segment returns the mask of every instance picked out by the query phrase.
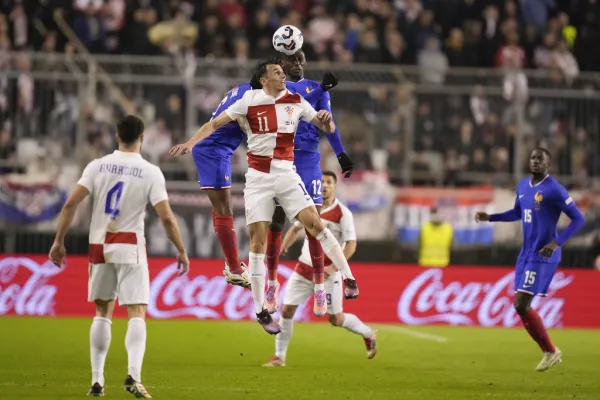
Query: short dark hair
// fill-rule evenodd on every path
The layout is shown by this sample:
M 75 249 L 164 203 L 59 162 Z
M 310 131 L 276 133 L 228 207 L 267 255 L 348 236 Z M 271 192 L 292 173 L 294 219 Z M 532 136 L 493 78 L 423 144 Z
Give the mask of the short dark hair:
M 536 149 L 537 151 L 541 151 L 543 153 L 547 156 L 550 161 L 552 158 L 551 152 L 547 149 L 543 147 L 537 147 Z
M 253 82 L 254 80 L 260 83 L 260 79 L 266 75 L 268 65 L 282 65 L 282 61 L 280 56 L 273 56 L 268 59 L 258 64 L 255 70 L 255 72 L 253 78 Z
M 125 144 L 131 144 L 137 141 L 144 132 L 144 124 L 141 119 L 133 115 L 128 115 L 122 119 L 118 122 L 116 128 L 119 135 L 120 140 Z
M 327 170 L 321 172 L 323 176 L 328 176 L 332 177 L 335 183 L 337 183 L 337 176 L 334 172 Z

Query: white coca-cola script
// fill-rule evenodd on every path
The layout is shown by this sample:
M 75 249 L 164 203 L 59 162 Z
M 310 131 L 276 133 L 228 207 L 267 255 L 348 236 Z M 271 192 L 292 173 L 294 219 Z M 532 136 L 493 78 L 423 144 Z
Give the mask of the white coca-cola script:
M 406 286 L 399 299 L 397 311 L 399 320 L 407 324 L 417 325 L 435 323 L 443 323 L 453 325 L 472 325 L 513 327 L 520 321 L 512 305 L 514 272 L 509 273 L 494 282 L 475 282 L 443 281 L 444 273 L 443 269 L 431 269 L 423 272 L 416 277 Z M 532 307 L 537 310 L 547 327 L 562 327 L 562 309 L 566 300 L 556 295 L 559 290 L 569 285 L 574 280 L 574 275 L 569 275 L 559 271 L 554 277 L 547 297 L 536 297 L 532 303 Z
M 150 287 L 150 298 L 148 306 L 148 315 L 153 318 L 162 319 L 180 317 L 190 317 L 200 319 L 224 319 L 235 320 L 250 319 L 255 320 L 256 316 L 251 291 L 237 286 L 228 285 L 222 275 L 207 276 L 202 274 L 191 277 L 187 275 L 177 277 L 177 264 L 173 263 L 165 268 L 153 278 Z M 285 280 L 281 288 L 279 298 L 283 300 L 287 281 L 293 270 L 283 265 L 279 265 L 279 273 Z M 298 310 L 297 319 L 305 319 L 303 308 Z
M 55 296 L 57 292 L 57 286 L 46 283 L 51 278 L 62 271 L 49 261 L 40 265 L 36 262 L 28 258 L 22 257 L 7 257 L 0 260 L 0 315 L 4 315 L 10 312 L 13 312 L 18 315 L 54 315 Z M 19 273 L 27 274 L 26 279 L 23 284 L 16 283 L 16 278 Z M 24 282 L 20 278 L 19 281 Z

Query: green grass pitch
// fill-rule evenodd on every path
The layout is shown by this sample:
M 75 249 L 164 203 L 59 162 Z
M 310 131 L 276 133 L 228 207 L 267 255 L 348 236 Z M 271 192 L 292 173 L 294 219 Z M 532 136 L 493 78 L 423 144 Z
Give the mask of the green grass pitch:
M 269 369 L 260 366 L 273 355 L 274 338 L 266 334 L 257 323 L 245 322 L 178 321 L 148 321 L 148 342 L 143 371 L 143 382 L 155 399 L 317 399 L 462 399 L 528 399 L 600 399 L 600 332 L 591 330 L 552 330 L 551 335 L 564 354 L 564 361 L 545 374 L 533 371 L 542 354 L 523 329 L 487 329 L 477 328 L 378 326 L 379 354 L 372 360 L 367 360 L 362 340 L 347 331 L 324 324 L 296 324 L 285 368 Z M 91 319 L 12 318 L 4 317 L 0 319 L 0 399 L 76 399 L 85 397 L 90 384 L 88 336 Z M 106 365 L 106 399 L 133 399 L 121 386 L 126 374 L 127 360 L 124 344 L 126 320 L 114 320 L 111 346 Z

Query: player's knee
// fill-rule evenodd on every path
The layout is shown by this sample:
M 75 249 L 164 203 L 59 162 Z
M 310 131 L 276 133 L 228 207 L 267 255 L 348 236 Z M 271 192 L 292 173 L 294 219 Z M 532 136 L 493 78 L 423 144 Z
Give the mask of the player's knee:
M 250 252 L 258 254 L 265 254 L 266 252 L 266 246 L 262 241 L 254 240 L 256 241 L 251 241 L 250 244 L 249 249 L 250 247 Z
M 140 318 L 144 319 L 146 314 L 146 305 L 144 304 L 135 304 L 131 305 L 127 305 L 127 308 L 129 319 L 136 318 Z
M 281 313 L 283 319 L 291 319 L 294 317 L 297 306 L 283 305 Z
M 516 297 L 513 306 L 514 304 L 515 311 L 520 315 L 524 315 L 528 313 L 530 309 L 530 304 L 528 301 L 524 301 L 521 297 Z
M 308 218 L 305 218 L 304 224 L 305 228 L 309 234 L 315 237 L 325 229 L 325 227 L 316 211 L 313 210 L 310 214 Z
M 343 323 L 343 314 L 341 313 L 337 313 L 339 314 L 328 314 L 328 319 L 332 326 L 341 327 Z
M 97 300 L 95 301 L 96 309 L 96 316 L 111 319 L 114 309 L 114 301 Z

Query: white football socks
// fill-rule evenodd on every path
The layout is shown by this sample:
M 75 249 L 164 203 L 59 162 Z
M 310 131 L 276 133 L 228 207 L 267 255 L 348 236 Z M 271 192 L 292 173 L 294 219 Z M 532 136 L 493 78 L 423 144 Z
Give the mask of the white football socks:
M 344 328 L 347 330 L 360 335 L 366 339 L 371 338 L 373 332 L 371 328 L 363 323 L 358 317 L 353 314 L 344 313 L 344 320 L 342 326 Z
M 104 368 L 107 355 L 111 341 L 111 326 L 112 322 L 109 318 L 101 317 L 94 317 L 90 330 L 90 355 L 92 371 L 92 384 L 93 386 L 96 382 L 103 386 L 105 385 L 104 372 Z
M 326 228 L 317 235 L 316 239 L 320 242 L 324 252 L 345 278 L 354 279 L 347 260 L 344 255 L 341 247 L 329 229 Z
M 266 284 L 265 275 L 266 275 L 265 254 L 251 253 L 250 251 L 249 256 L 249 262 L 248 269 L 251 286 L 252 296 L 254 300 L 255 310 L 256 314 L 262 312 L 264 308 L 265 288 Z
M 276 347 L 275 356 L 284 362 L 285 362 L 286 356 L 287 351 L 290 340 L 293 333 L 293 319 L 287 319 L 281 318 L 279 322 L 281 328 L 281 332 L 276 335 Z
M 128 323 L 128 327 L 125 339 L 125 343 L 128 355 L 128 373 L 136 382 L 141 382 L 141 370 L 146 347 L 146 324 L 144 319 L 138 317 L 134 318 L 131 318 Z

